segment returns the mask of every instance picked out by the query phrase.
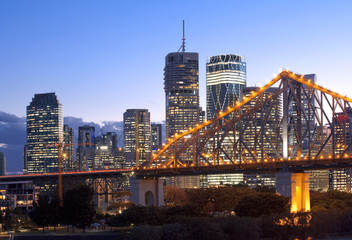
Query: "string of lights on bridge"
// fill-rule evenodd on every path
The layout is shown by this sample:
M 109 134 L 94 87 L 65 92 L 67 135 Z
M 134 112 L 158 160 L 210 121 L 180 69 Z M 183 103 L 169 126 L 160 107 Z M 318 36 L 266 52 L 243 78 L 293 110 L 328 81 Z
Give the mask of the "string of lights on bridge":
M 174 143 L 178 140 L 190 134 L 195 133 L 204 128 L 212 124 L 216 120 L 224 117 L 238 110 L 250 101 L 255 98 L 262 93 L 272 86 L 278 81 L 283 78 L 289 78 L 301 83 L 309 87 L 327 94 L 335 98 L 339 98 L 345 100 L 343 101 L 352 102 L 352 98 L 348 97 L 332 91 L 316 83 L 311 81 L 310 79 L 306 79 L 303 75 L 292 72 L 287 69 L 284 69 L 275 77 L 271 80 L 263 87 L 258 87 L 257 91 L 252 91 L 250 96 L 241 98 L 243 100 L 239 102 L 237 101 L 234 106 L 230 107 L 230 105 L 224 113 L 220 111 L 216 117 L 212 120 L 205 120 L 202 124 L 198 124 L 194 127 L 175 134 L 171 139 L 167 139 L 167 143 L 163 145 L 163 149 L 158 149 L 157 153 L 153 155 L 152 162 L 156 160 Z M 193 163 L 189 165 L 180 163 L 173 165 L 172 164 L 168 165 L 162 165 L 138 167 L 131 168 L 131 170 L 152 169 L 174 168 L 189 167 L 194 167 Z M 322 160 L 336 158 L 338 159 L 343 158 L 348 158 L 350 157 L 346 152 L 343 156 L 338 155 L 332 156 L 333 155 L 324 156 L 322 155 L 316 159 Z M 264 163 L 275 162 L 284 162 L 283 158 L 278 159 L 264 159 Z M 234 163 L 222 161 L 218 164 L 223 165 L 236 165 L 241 163 L 235 162 Z M 249 160 L 246 164 L 261 163 L 263 162 L 259 160 L 256 161 Z M 294 159 L 288 158 L 288 161 L 301 161 L 301 158 L 298 157 Z M 212 154 L 203 154 L 202 157 L 212 157 Z M 213 164 L 204 163 L 204 166 L 212 165 Z M 307 156 L 302 159 L 307 161 Z M 315 160 L 315 157 L 311 157 L 311 160 Z

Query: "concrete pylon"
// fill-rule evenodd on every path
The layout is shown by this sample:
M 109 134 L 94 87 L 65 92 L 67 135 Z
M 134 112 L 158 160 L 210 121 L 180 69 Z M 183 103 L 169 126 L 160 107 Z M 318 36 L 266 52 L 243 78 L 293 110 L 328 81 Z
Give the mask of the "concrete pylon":
M 310 211 L 310 205 L 309 182 L 309 173 L 298 173 L 283 172 L 276 173 L 276 192 L 281 195 L 291 198 L 291 212 L 304 211 Z
M 137 205 L 150 206 L 155 206 L 159 207 L 164 205 L 163 186 L 163 179 L 139 179 L 134 177 L 130 177 L 129 181 L 130 183 L 130 191 L 132 195 L 130 199 L 131 201 Z

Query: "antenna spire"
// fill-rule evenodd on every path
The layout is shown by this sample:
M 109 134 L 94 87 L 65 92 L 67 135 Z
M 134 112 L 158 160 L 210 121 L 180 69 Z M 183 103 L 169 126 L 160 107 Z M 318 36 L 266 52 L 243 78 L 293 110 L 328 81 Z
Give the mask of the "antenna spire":
M 182 52 L 185 52 L 185 39 L 186 41 L 185 34 L 185 23 L 183 19 L 183 31 L 182 46 Z
M 185 39 L 186 41 L 185 34 L 185 24 L 183 19 L 183 33 L 182 44 L 178 50 L 177 52 L 179 52 L 182 48 L 182 52 L 185 52 Z

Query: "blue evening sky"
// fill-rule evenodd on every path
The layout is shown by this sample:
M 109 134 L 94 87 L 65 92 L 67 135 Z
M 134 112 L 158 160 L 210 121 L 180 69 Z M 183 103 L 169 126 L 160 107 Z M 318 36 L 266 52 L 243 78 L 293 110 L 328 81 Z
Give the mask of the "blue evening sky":
M 350 74 L 352 51 L 352 1 L 329 0 L 245 1 L 234 0 L 230 1 L 174 1 L 170 0 L 156 1 L 78 0 L 0 0 L 0 110 L 23 117 L 27 106 L 35 93 L 56 92 L 63 106 L 65 116 L 81 117 L 86 121 L 122 121 L 124 111 L 129 108 L 147 108 L 151 113 L 152 122 L 164 120 L 165 104 L 163 84 L 164 59 L 167 53 L 177 51 L 181 44 L 182 32 L 182 19 L 186 20 L 186 50 L 198 52 L 200 57 L 200 79 L 201 105 L 205 111 L 205 65 L 207 57 L 223 53 L 241 54 L 247 58 L 247 86 L 262 85 L 283 67 L 299 73 L 316 73 L 321 84 L 338 92 L 352 96 L 352 78 Z

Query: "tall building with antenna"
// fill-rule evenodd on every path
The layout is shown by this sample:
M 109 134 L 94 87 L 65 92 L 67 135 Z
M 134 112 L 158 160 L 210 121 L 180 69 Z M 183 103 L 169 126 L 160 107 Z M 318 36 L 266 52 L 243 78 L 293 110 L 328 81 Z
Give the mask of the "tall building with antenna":
M 170 138 L 176 133 L 186 130 L 190 127 L 193 126 L 199 122 L 199 116 L 201 111 L 199 107 L 199 84 L 198 71 L 199 55 L 195 52 L 186 52 L 185 46 L 184 21 L 183 24 L 183 33 L 182 44 L 179 50 L 176 52 L 169 53 L 165 58 L 164 79 L 164 85 L 166 105 L 166 138 Z
M 183 33 L 182 44 L 178 51 L 170 53 L 165 57 L 164 80 L 164 85 L 166 105 L 166 138 L 172 138 L 173 135 L 194 126 L 201 121 L 200 116 L 203 116 L 201 108 L 199 106 L 199 79 L 198 75 L 199 69 L 199 55 L 195 52 L 186 52 L 185 43 L 185 34 L 184 21 L 183 24 Z M 184 188 L 190 188 L 199 187 L 199 177 L 190 177 L 171 177 L 169 180 L 169 184 Z M 182 156 L 184 161 L 188 161 L 192 160 L 192 151 L 189 151 Z

